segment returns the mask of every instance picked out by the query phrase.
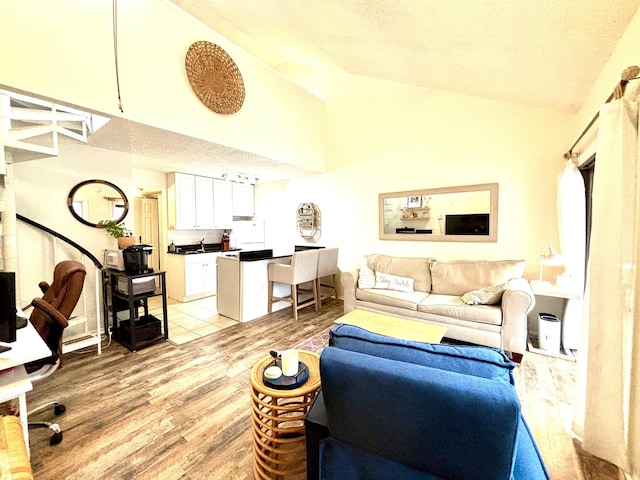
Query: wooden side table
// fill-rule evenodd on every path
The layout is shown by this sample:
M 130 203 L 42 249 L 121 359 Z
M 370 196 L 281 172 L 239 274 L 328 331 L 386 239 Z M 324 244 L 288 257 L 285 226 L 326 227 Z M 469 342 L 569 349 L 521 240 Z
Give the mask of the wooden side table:
M 283 477 L 306 479 L 306 448 L 304 418 L 320 388 L 319 354 L 299 350 L 299 360 L 309 367 L 309 378 L 305 384 L 297 388 L 289 390 L 274 389 L 266 385 L 263 380 L 263 370 L 274 360 L 269 355 L 255 364 L 251 372 L 251 397 L 254 464 L 254 478 L 265 480 Z

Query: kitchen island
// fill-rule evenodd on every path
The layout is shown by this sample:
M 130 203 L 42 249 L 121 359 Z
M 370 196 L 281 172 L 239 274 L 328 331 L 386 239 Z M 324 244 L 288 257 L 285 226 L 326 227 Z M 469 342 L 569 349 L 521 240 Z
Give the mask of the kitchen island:
M 274 255 L 272 250 L 259 250 L 248 252 L 240 252 L 233 254 L 225 254 L 217 257 L 217 306 L 219 314 L 241 322 L 246 322 L 268 314 L 268 264 L 273 263 L 290 263 L 292 255 Z M 285 297 L 290 295 L 290 286 L 276 283 L 274 287 L 274 296 Z M 278 302 L 273 305 L 272 311 L 277 311 L 291 306 L 288 302 Z

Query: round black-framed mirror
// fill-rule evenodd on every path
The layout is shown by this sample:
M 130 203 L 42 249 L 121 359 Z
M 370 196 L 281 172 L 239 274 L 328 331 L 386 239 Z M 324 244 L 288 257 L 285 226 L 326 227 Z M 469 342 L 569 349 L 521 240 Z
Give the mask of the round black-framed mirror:
M 112 183 L 99 179 L 93 179 L 81 182 L 72 188 L 68 196 L 67 203 L 69 209 L 74 218 L 84 224 L 92 227 L 103 228 L 97 223 L 104 220 L 114 220 L 118 223 L 122 222 L 128 213 L 129 209 L 129 201 L 124 191 Z

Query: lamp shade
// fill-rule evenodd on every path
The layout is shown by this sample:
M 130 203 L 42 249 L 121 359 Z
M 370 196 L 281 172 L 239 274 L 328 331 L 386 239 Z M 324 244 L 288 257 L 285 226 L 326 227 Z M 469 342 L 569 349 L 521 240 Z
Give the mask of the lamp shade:
M 561 266 L 566 264 L 564 256 L 556 252 L 554 248 L 548 243 L 547 243 L 543 249 L 540 255 L 540 262 L 545 265 L 556 266 Z M 545 254 L 545 249 L 546 251 L 548 246 L 548 252 L 549 253 Z
M 531 282 L 544 285 L 542 284 L 549 284 L 550 282 L 543 281 L 543 265 L 554 266 L 562 266 L 566 264 L 564 257 L 560 254 L 547 242 L 540 253 L 538 258 L 538 262 L 540 266 L 539 271 L 539 279 Z

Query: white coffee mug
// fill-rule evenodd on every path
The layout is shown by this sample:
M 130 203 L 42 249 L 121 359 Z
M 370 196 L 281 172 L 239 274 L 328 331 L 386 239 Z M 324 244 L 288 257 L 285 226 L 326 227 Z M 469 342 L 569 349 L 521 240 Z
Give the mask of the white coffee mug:
M 299 365 L 298 362 L 298 351 L 293 349 L 289 349 L 281 352 L 281 359 L 282 371 L 283 375 L 288 376 L 293 376 L 297 374 Z

